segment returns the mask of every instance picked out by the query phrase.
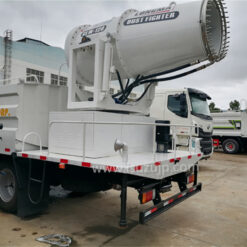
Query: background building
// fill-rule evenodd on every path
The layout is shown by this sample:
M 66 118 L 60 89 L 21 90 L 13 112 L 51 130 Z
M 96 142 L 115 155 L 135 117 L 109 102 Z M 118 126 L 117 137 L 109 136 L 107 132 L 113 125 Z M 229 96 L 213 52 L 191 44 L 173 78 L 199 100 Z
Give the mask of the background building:
M 30 75 L 35 75 L 39 82 L 40 83 L 50 84 L 57 85 L 67 85 L 68 77 L 68 70 L 66 62 L 64 50 L 60 48 L 51 46 L 41 41 L 29 38 L 25 38 L 17 41 L 12 41 L 12 31 L 6 31 L 5 37 L 0 37 L 0 84 L 9 83 L 17 83 L 21 80 L 31 82 L 36 80 L 35 77 L 30 77 Z M 7 79 L 11 79 L 10 81 L 6 80 Z
M 60 48 L 51 46 L 41 41 L 29 38 L 25 38 L 17 41 L 12 41 L 12 31 L 7 30 L 4 37 L 0 37 L 0 85 L 9 83 L 14 84 L 21 82 L 34 82 L 38 81 L 40 83 L 56 85 L 67 85 L 68 81 L 68 69 L 64 50 Z M 110 91 L 111 95 L 120 92 L 119 81 L 112 81 Z M 142 85 L 129 95 L 129 98 L 136 98 L 144 89 Z

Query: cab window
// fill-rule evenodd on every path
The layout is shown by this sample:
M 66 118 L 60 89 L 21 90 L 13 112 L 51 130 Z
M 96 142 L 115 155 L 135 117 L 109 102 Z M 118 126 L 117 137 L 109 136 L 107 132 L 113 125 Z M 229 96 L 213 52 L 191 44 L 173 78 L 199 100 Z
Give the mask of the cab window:
M 188 114 L 187 100 L 186 99 L 185 94 L 178 94 L 174 95 L 169 95 L 168 98 L 168 109 L 172 112 L 178 116 L 185 118 L 187 118 Z

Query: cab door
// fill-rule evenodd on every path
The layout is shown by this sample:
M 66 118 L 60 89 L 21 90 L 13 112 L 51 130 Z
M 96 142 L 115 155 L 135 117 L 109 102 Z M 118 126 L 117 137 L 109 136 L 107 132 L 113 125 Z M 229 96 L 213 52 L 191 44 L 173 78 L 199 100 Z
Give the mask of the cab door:
M 189 109 L 190 109 L 187 96 L 184 92 L 180 92 L 178 93 L 176 92 L 172 93 L 172 92 L 167 94 L 167 96 L 165 100 L 165 105 L 164 110 L 165 108 L 164 119 L 166 120 L 170 120 L 170 124 L 189 126 L 191 125 L 191 122 Z M 173 132 L 175 132 L 177 136 L 177 144 L 183 146 L 188 146 L 189 144 L 189 138 L 191 129 L 188 127 L 178 126 L 180 127 L 173 127 Z

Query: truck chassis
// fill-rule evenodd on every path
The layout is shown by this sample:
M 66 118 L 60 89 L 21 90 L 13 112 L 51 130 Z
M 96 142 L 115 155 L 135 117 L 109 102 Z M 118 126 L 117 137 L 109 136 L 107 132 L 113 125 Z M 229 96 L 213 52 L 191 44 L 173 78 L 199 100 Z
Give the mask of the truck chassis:
M 14 177 L 12 182 L 16 188 L 14 194 L 14 202 L 9 208 L 5 208 L 6 211 L 12 212 L 16 212 L 19 217 L 26 217 L 42 213 L 47 208 L 49 201 L 49 186 L 62 184 L 65 188 L 72 189 L 78 188 L 78 191 L 89 192 L 112 189 L 113 187 L 121 189 L 121 209 L 119 225 L 123 227 L 127 225 L 126 213 L 127 203 L 127 188 L 130 187 L 136 189 L 139 195 L 140 204 L 144 204 L 151 201 L 153 202 L 153 206 L 140 212 L 139 217 L 139 223 L 143 224 L 195 194 L 201 190 L 201 183 L 197 183 L 197 164 L 191 167 L 191 169 L 182 173 L 172 175 L 168 177 L 160 179 L 141 177 L 138 173 L 148 165 L 146 164 L 133 167 L 136 174 L 128 174 L 123 172 L 120 167 L 108 166 L 103 167 L 95 171 L 95 166 L 89 162 L 81 161 L 81 168 L 71 160 L 59 159 L 51 161 L 50 157 L 45 155 L 45 150 L 39 157 L 33 158 L 36 151 L 29 152 L 24 152 L 14 153 L 10 156 L 2 155 L 2 160 L 1 167 L 5 164 L 5 169 L 8 168 L 13 172 Z M 169 191 L 172 187 L 171 182 L 176 182 L 181 192 L 162 201 L 160 194 Z M 170 159 L 169 161 L 173 166 L 185 159 L 192 160 L 199 160 L 202 154 L 197 154 L 186 157 L 180 156 L 176 160 Z M 98 182 L 86 187 L 86 191 L 80 190 L 77 183 L 82 181 L 83 176 Z M 156 167 L 163 167 L 165 162 L 161 161 L 153 164 L 148 164 Z M 68 180 L 77 182 L 65 185 Z M 4 169 L 2 169 L 0 176 L 4 176 Z M 178 151 L 180 155 L 184 152 Z M 121 174 L 117 171 L 121 169 Z M 81 186 L 85 188 L 85 184 Z M 187 187 L 190 183 L 190 188 Z

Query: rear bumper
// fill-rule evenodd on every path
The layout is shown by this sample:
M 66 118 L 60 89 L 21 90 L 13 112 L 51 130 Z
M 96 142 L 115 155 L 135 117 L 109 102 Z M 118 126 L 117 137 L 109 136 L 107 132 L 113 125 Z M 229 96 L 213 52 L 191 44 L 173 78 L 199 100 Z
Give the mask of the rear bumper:
M 163 201 L 162 201 L 154 206 L 147 209 L 147 210 L 140 212 L 139 219 L 139 223 L 143 224 L 148 221 L 166 211 L 185 200 L 190 197 L 201 191 L 202 185 L 201 183 L 198 184 L 190 188 L 171 197 Z

